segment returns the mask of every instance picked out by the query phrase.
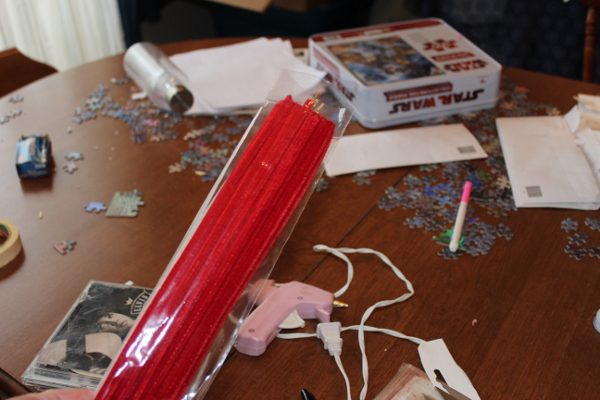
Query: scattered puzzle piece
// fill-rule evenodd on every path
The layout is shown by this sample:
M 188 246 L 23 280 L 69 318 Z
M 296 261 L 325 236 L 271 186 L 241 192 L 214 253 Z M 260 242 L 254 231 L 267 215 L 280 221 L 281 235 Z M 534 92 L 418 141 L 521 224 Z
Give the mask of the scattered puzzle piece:
M 180 164 L 182 163 L 173 163 L 175 164 L 169 165 L 169 172 L 170 174 L 183 172 L 182 171 L 186 168 Z
M 118 86 L 122 86 L 127 84 L 131 82 L 130 78 L 125 76 L 126 77 L 113 77 L 110 79 L 111 83 Z
M 593 233 L 583 233 L 578 230 L 583 225 L 573 218 L 567 218 L 561 222 L 561 229 L 569 234 L 567 237 L 567 243 L 564 248 L 564 251 L 569 257 L 578 261 L 582 260 L 587 257 L 600 259 L 600 245 L 589 243 L 593 242 L 592 237 Z M 584 225 L 592 231 L 600 231 L 600 220 L 589 217 L 586 217 L 584 221 Z
M 315 190 L 318 193 L 325 191 L 329 188 L 329 182 L 326 178 L 322 177 L 318 180 Z
M 353 174 L 352 180 L 355 184 L 360 186 L 369 185 L 372 183 L 371 178 L 373 176 L 376 174 L 376 170 L 366 170 L 368 171 L 363 171 L 359 172 L 354 175 Z
M 590 237 L 589 235 L 577 232 L 567 238 L 570 245 L 577 246 L 582 246 L 587 243 Z
M 69 161 L 67 164 L 63 165 L 63 170 L 68 173 L 71 174 L 73 174 L 78 168 L 76 164 L 72 161 Z
M 106 211 L 106 205 L 102 202 L 97 202 L 93 201 L 88 203 L 84 206 L 84 210 L 89 213 L 99 213 L 103 211 Z
M 448 247 L 443 247 L 437 254 L 445 260 L 454 260 L 458 259 L 461 253 L 461 251 L 459 250 L 455 252 L 450 251 Z
M 68 161 L 79 161 L 84 159 L 84 157 L 82 153 L 78 152 L 70 152 L 65 155 L 65 159 Z
M 571 218 L 565 218 L 561 223 L 561 229 L 566 232 L 570 232 L 575 231 L 578 229 L 578 222 Z
M 585 225 L 594 231 L 599 231 L 600 233 L 600 219 L 595 219 L 590 217 L 586 217 L 585 221 Z
M 54 245 L 54 249 L 59 253 L 62 255 L 66 255 L 68 252 L 73 251 L 77 243 L 76 241 L 72 240 L 62 240 Z
M 18 103 L 23 102 L 24 98 L 23 96 L 19 94 L 16 94 L 9 97 L 9 102 L 14 104 Z
M 131 192 L 116 192 L 106 212 L 106 217 L 136 217 L 139 211 L 139 207 L 145 205 L 141 197 L 142 194 L 139 190 L 135 189 Z
M 22 114 L 22 110 L 18 109 L 20 110 L 13 110 L 8 112 L 2 117 L 0 117 L 0 125 L 7 123 L 12 119 L 13 119 Z

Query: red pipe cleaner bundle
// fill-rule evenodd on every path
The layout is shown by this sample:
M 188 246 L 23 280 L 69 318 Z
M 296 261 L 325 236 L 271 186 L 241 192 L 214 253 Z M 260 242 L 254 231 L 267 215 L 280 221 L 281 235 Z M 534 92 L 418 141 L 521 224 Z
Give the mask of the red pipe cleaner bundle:
M 263 263 L 314 180 L 333 137 L 336 125 L 308 107 L 297 104 L 289 97 L 275 104 L 241 155 L 196 229 L 155 292 L 152 300 L 138 320 L 97 394 L 96 399 L 180 399 L 185 396 L 222 325 L 254 275 Z

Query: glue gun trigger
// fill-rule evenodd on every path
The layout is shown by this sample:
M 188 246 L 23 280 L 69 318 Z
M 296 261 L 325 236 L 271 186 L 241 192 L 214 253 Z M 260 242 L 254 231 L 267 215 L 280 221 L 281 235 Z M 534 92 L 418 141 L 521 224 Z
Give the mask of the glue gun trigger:
M 305 327 L 305 322 L 300 316 L 296 310 L 295 310 L 290 314 L 286 317 L 286 318 L 278 327 L 281 329 L 294 329 L 301 328 Z

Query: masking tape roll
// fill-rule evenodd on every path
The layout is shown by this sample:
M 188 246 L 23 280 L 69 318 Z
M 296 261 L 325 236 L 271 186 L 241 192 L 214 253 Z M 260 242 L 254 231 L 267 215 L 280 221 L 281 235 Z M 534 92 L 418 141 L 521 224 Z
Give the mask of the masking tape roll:
M 0 220 L 0 236 L 6 236 L 5 240 L 0 246 L 0 268 L 3 267 L 13 260 L 20 252 L 22 248 L 18 230 L 16 226 L 10 222 L 5 220 Z

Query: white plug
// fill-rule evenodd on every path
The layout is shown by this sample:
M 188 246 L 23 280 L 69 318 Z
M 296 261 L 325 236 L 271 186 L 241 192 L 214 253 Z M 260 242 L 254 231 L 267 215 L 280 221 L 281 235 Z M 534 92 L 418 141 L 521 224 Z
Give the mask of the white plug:
M 328 351 L 331 356 L 337 356 L 341 355 L 342 349 L 342 345 L 343 341 L 341 338 L 341 326 L 340 322 L 329 322 L 327 323 L 319 323 L 317 326 L 317 337 L 322 340 L 324 344 L 324 348 Z

